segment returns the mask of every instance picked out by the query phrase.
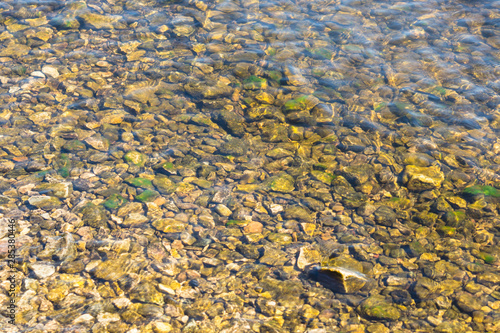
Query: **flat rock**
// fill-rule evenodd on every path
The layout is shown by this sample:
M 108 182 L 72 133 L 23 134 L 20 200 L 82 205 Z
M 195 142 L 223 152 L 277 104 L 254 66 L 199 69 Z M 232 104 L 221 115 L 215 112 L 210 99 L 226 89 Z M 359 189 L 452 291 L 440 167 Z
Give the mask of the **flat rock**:
M 428 167 L 420 167 L 412 165 L 407 165 L 403 173 L 402 178 L 403 183 L 407 186 L 409 190 L 416 191 L 423 191 L 432 189 L 440 187 L 444 179 L 444 174 L 438 166 Z
M 55 273 L 55 268 L 53 265 L 41 263 L 35 263 L 31 265 L 31 268 L 33 272 L 38 279 L 43 279 L 50 276 Z
M 147 261 L 142 257 L 135 257 L 131 254 L 125 254 L 115 259 L 107 260 L 99 263 L 91 272 L 96 278 L 103 279 L 109 281 L 115 281 L 130 273 L 138 273 L 142 269 L 147 266 Z
M 398 320 L 401 316 L 400 310 L 395 307 L 387 301 L 383 296 L 379 295 L 375 295 L 368 298 L 360 304 L 359 309 L 360 313 L 364 316 L 374 320 L 387 320 L 391 321 Z
M 49 210 L 60 207 L 62 203 L 59 199 L 55 197 L 45 196 L 33 196 L 28 199 L 29 204 L 41 209 L 45 210 Z

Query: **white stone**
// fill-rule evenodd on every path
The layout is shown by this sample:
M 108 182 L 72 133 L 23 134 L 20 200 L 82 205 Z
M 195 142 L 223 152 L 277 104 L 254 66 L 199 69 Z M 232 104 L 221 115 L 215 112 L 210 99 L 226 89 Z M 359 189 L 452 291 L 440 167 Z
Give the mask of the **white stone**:
M 50 276 L 55 273 L 55 268 L 54 266 L 49 264 L 36 263 L 31 265 L 31 268 L 36 276 L 40 279 L 43 279 Z
M 124 297 L 120 297 L 115 299 L 111 302 L 119 309 L 123 309 L 127 307 L 132 303 L 128 298 Z
M 88 314 L 84 314 L 76 318 L 73 322 L 74 325 L 81 324 L 91 323 L 94 319 L 94 318 L 92 315 Z
M 40 78 L 44 78 L 46 77 L 44 73 L 40 71 L 35 71 L 31 73 L 31 76 Z
M 271 204 L 269 207 L 272 214 L 275 215 L 283 211 L 284 210 L 282 205 L 276 204 Z
M 46 75 L 50 76 L 54 78 L 56 78 L 60 75 L 58 71 L 55 67 L 51 66 L 43 66 L 42 69 L 42 73 Z

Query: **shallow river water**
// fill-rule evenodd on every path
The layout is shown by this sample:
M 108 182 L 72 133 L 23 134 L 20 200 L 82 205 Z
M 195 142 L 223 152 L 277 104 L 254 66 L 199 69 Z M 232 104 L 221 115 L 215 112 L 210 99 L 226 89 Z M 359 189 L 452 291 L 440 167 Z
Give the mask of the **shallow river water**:
M 0 5 L 0 330 L 7 332 L 308 332 L 312 333 L 335 332 L 500 332 L 500 1 L 239 0 L 229 1 L 168 0 L 34 1 L 5 0 Z

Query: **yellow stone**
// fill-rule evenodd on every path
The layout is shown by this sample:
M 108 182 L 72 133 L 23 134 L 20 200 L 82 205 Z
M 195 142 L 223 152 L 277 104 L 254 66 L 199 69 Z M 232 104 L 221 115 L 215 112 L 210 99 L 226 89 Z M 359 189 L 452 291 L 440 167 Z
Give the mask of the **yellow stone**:
M 42 17 L 31 19 L 27 19 L 25 20 L 30 26 L 35 27 L 36 27 L 47 24 L 49 22 L 45 16 L 43 17 Z
M 301 223 L 301 226 L 304 233 L 310 236 L 313 236 L 314 232 L 316 229 L 316 225 L 312 223 Z
M 256 184 L 239 184 L 241 185 L 237 185 L 236 188 L 238 191 L 247 192 L 247 193 L 255 191 L 259 189 L 260 187 L 260 185 Z
M 420 256 L 420 260 L 437 261 L 441 259 L 435 254 L 433 253 L 424 253 Z
M 193 51 L 197 53 L 201 53 L 205 51 L 206 50 L 206 46 L 203 44 L 194 44 L 193 47 Z
M 256 212 L 264 214 L 268 214 L 268 212 L 262 205 L 260 202 L 257 202 L 254 209 Z
M 177 251 L 176 249 L 171 249 L 170 252 L 171 256 L 177 259 L 180 259 L 181 257 Z
M 153 331 L 156 333 L 167 333 L 171 331 L 172 330 L 172 326 L 168 323 L 164 322 L 153 322 L 152 325 Z
M 145 50 L 137 50 L 139 51 L 135 51 L 129 54 L 127 54 L 127 61 L 136 61 L 140 59 L 146 52 Z
M 35 33 L 36 37 L 37 37 L 45 42 L 46 42 L 52 37 L 53 33 L 51 29 L 47 28 L 40 28 L 40 30 Z

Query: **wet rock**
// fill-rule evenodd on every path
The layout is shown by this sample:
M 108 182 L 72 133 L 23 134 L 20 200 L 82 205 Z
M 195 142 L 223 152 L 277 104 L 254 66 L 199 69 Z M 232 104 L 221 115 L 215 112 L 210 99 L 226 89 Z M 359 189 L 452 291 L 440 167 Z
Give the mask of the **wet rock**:
M 456 304 L 458 308 L 467 313 L 471 313 L 475 311 L 480 310 L 482 306 L 481 302 L 479 302 L 478 298 L 473 295 L 469 293 L 463 292 L 456 296 Z
M 305 246 L 300 249 L 298 258 L 297 259 L 297 267 L 302 270 L 308 266 L 313 265 L 311 264 L 319 263 L 321 260 L 321 255 L 318 249 L 317 249 L 313 246 Z
M 122 226 L 127 227 L 135 227 L 140 225 L 148 221 L 148 218 L 145 216 L 141 214 L 134 213 L 129 215 L 128 215 L 124 221 L 123 220 Z
M 260 256 L 258 249 L 253 245 L 250 245 L 238 244 L 236 248 L 238 251 L 240 253 L 245 257 L 249 259 L 253 259 L 255 260 L 259 258 Z
M 292 237 L 290 234 L 282 233 L 270 233 L 267 238 L 271 243 L 281 245 L 286 245 L 291 243 L 292 241 Z
M 153 222 L 152 225 L 154 228 L 162 232 L 167 233 L 171 233 L 182 232 L 186 228 L 186 224 L 184 222 L 175 220 L 176 219 L 161 219 Z
M 124 159 L 127 163 L 135 165 L 140 167 L 144 166 L 148 159 L 147 156 L 141 153 L 134 151 L 130 151 L 124 155 Z
M 54 274 L 56 270 L 54 266 L 50 264 L 39 263 L 35 263 L 31 265 L 31 271 L 32 269 L 34 275 L 39 279 L 43 279 L 50 276 Z
M 309 273 L 313 279 L 319 282 L 327 288 L 335 292 L 344 293 L 353 293 L 359 291 L 368 281 L 367 277 L 363 273 L 353 270 L 341 267 L 329 266 L 316 266 Z
M 218 113 L 216 117 L 215 122 L 220 125 L 225 129 L 231 134 L 238 137 L 242 137 L 245 132 L 245 128 L 244 124 L 245 120 L 243 116 L 234 111 L 224 110 Z
M 33 189 L 41 194 L 45 194 L 53 196 L 60 198 L 66 198 L 70 196 L 73 190 L 73 186 L 72 183 L 67 182 L 63 182 L 61 183 L 57 183 L 41 184 L 37 186 Z
M 407 165 L 402 175 L 402 181 L 410 190 L 415 191 L 422 191 L 429 190 L 435 188 L 440 187 L 444 179 L 444 173 L 437 166 L 431 167 L 420 167 L 411 165 Z
M 149 282 L 144 282 L 146 283 L 141 283 L 134 288 L 130 292 L 130 299 L 138 301 L 144 303 L 151 303 L 156 304 L 160 306 L 164 304 L 163 294 L 159 292 L 153 284 Z
M 374 174 L 371 166 L 367 165 L 359 165 L 355 166 L 351 166 L 343 168 L 342 174 L 349 182 L 356 186 L 366 183 L 369 179 L 373 178 Z
M 123 29 L 127 27 L 122 20 L 120 16 L 108 15 L 102 15 L 94 13 L 88 13 L 84 13 L 78 16 L 78 19 L 82 22 L 84 27 L 94 29 L 100 29 L 113 30 L 114 28 L 119 29 Z
M 287 193 L 291 192 L 295 189 L 294 178 L 291 176 L 287 174 L 284 173 L 277 176 L 273 176 L 267 179 L 264 185 L 270 190 L 273 191 Z
M 101 206 L 97 206 L 92 203 L 87 203 L 80 211 L 82 215 L 82 220 L 84 224 L 94 228 L 107 227 L 107 217 L 105 209 Z
M 245 155 L 247 151 L 247 146 L 243 140 L 235 138 L 232 138 L 222 144 L 219 150 L 221 154 L 228 155 L 238 156 Z
M 396 213 L 390 208 L 386 206 L 381 206 L 374 212 L 375 220 L 377 223 L 385 226 L 392 226 L 393 224 L 396 220 Z
M 88 138 L 84 140 L 84 141 L 94 149 L 106 152 L 109 150 L 109 141 L 105 138 L 101 137 L 100 135 L 96 135 Z
M 115 281 L 120 279 L 126 275 L 132 273 L 138 273 L 142 269 L 147 266 L 147 262 L 144 258 L 139 256 L 135 256 L 131 254 L 124 254 L 116 259 L 112 259 L 101 262 L 94 268 L 90 271 L 96 278 L 103 279 L 109 281 Z
M 263 228 L 263 224 L 259 222 L 254 222 L 256 221 L 248 223 L 243 229 L 245 233 L 262 233 Z
M 28 199 L 29 204 L 38 208 L 45 210 L 51 210 L 57 208 L 59 208 L 62 204 L 62 203 L 59 199 L 55 197 L 43 196 L 34 196 Z
M 401 316 L 401 312 L 395 307 L 390 303 L 386 301 L 385 297 L 379 295 L 375 295 L 370 297 L 361 303 L 358 309 L 360 314 L 370 319 L 377 320 L 387 320 L 391 321 L 398 320 Z
M 264 264 L 272 266 L 282 266 L 288 259 L 286 253 L 286 252 L 280 250 L 272 247 L 270 246 L 265 246 L 264 249 L 263 254 L 259 261 L 262 264 Z
M 312 220 L 312 216 L 307 211 L 307 210 L 299 206 L 289 206 L 285 209 L 284 213 L 284 217 L 287 219 L 294 219 L 307 222 L 311 222 Z

